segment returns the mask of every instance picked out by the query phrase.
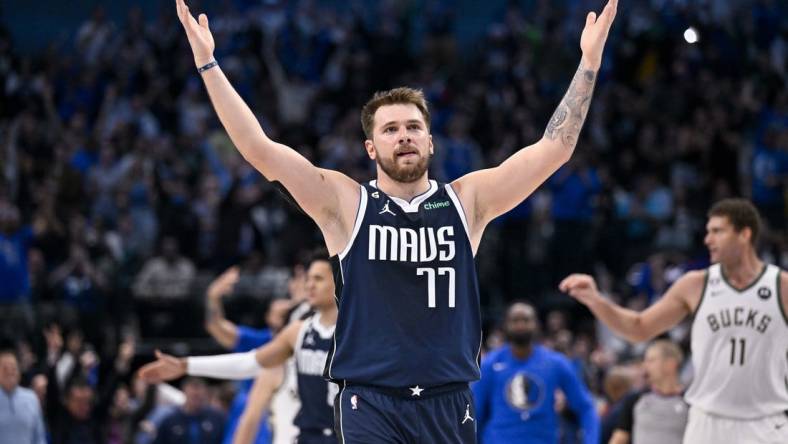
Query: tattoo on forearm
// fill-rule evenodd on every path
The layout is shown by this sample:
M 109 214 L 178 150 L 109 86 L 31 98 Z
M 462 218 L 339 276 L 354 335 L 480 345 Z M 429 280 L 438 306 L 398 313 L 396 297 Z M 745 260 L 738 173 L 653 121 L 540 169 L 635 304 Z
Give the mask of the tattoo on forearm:
M 571 82 L 567 92 L 551 118 L 544 133 L 545 137 L 551 140 L 560 139 L 563 145 L 570 150 L 574 148 L 576 144 L 588 111 L 596 79 L 596 74 L 593 70 L 585 69 L 581 63 Z

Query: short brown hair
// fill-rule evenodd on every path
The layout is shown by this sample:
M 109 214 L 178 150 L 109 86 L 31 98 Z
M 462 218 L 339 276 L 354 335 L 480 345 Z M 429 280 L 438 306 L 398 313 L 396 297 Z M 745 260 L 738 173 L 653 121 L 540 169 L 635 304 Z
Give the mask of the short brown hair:
M 428 129 L 430 125 L 430 115 L 427 102 L 421 89 L 417 89 L 406 87 L 399 87 L 386 91 L 382 91 L 376 92 L 372 98 L 363 106 L 361 113 L 361 122 L 364 133 L 368 139 L 372 139 L 374 124 L 374 116 L 376 112 L 381 106 L 397 104 L 412 104 L 416 106 L 422 114 Z
M 648 348 L 654 348 L 658 349 L 660 353 L 663 358 L 671 358 L 675 360 L 678 366 L 680 366 L 684 359 L 684 355 L 679 346 L 673 342 L 669 340 L 665 339 L 660 339 L 653 342 Z
M 726 216 L 737 232 L 741 231 L 744 228 L 750 228 L 752 234 L 751 239 L 751 243 L 754 247 L 757 243 L 760 232 L 761 220 L 758 211 L 755 207 L 749 200 L 741 198 L 728 198 L 715 203 L 708 212 L 708 217 L 717 216 Z

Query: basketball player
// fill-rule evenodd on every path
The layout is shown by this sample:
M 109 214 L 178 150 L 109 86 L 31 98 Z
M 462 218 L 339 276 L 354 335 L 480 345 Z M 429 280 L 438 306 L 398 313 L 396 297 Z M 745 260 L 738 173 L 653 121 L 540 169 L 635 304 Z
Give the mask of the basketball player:
M 688 272 L 674 283 L 657 303 L 640 313 L 621 307 L 601 296 L 591 275 L 572 274 L 561 282 L 559 288 L 589 307 L 596 317 L 616 333 L 633 342 L 645 341 L 668 330 L 689 315 L 694 315 L 691 333 L 691 351 L 695 377 L 684 397 L 691 407 L 683 442 L 688 444 L 739 443 L 788 443 L 788 310 L 788 276 L 775 265 L 767 265 L 758 258 L 755 247 L 761 225 L 758 212 L 749 201 L 742 199 L 724 199 L 709 210 L 705 241 L 713 265 L 705 270 Z
M 299 206 L 318 224 L 333 260 L 340 316 L 324 376 L 342 385 L 335 412 L 339 440 L 350 443 L 389 442 L 475 442 L 474 422 L 462 420 L 473 403 L 468 383 L 479 378 L 478 361 L 481 339 L 478 286 L 473 260 L 485 227 L 491 220 L 515 207 L 571 157 L 588 111 L 607 36 L 615 15 L 617 0 L 610 0 L 599 17 L 589 12 L 580 40 L 582 59 L 566 93 L 539 141 L 519 151 L 497 167 L 474 172 L 446 185 L 428 179 L 427 169 L 434 150 L 430 127 L 430 114 L 422 92 L 405 87 L 378 93 L 363 107 L 361 122 L 367 139 L 364 144 L 368 156 L 377 163 L 377 179 L 361 185 L 342 173 L 315 167 L 299 153 L 270 139 L 222 72 L 213 56 L 214 43 L 205 14 L 195 20 L 183 0 L 177 0 L 178 15 L 186 32 L 196 63 L 221 122 L 241 154 L 269 180 L 281 183 Z M 241 354 L 220 364 L 232 372 L 244 367 L 254 373 L 267 361 Z
M 331 265 L 326 254 L 312 259 L 307 272 L 307 298 L 315 313 L 305 320 L 292 322 L 264 346 L 247 353 L 178 359 L 157 352 L 158 360 L 143 367 L 140 371 L 140 377 L 151 383 L 179 378 L 185 374 L 230 379 L 245 379 L 255 374 L 260 368 L 257 362 L 266 367 L 266 371 L 283 364 L 293 355 L 296 359 L 298 395 L 302 402 L 293 424 L 299 428 L 298 443 L 335 444 L 337 440 L 333 430 L 334 422 L 332 409 L 338 386 L 331 382 L 326 382 L 322 376 L 327 356 L 332 344 L 337 315 L 337 308 L 334 298 L 334 286 Z M 222 365 L 222 361 L 239 355 L 248 355 L 255 364 L 252 372 L 242 366 L 227 368 Z

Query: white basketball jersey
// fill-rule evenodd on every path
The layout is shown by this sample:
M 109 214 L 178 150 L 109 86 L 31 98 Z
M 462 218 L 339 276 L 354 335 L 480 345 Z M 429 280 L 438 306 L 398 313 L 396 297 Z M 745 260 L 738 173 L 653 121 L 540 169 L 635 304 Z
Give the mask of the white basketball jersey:
M 688 403 L 710 413 L 732 418 L 751 419 L 772 415 L 788 410 L 788 323 L 781 306 L 779 288 L 779 267 L 767 265 L 764 271 L 749 287 L 740 291 L 732 287 L 725 278 L 720 263 L 708 268 L 703 293 L 692 324 L 691 341 L 692 362 L 695 370 L 694 378 L 685 396 Z
M 272 398 L 270 421 L 272 428 L 273 435 L 272 444 L 293 444 L 299 433 L 299 429 L 292 423 L 295 417 L 300 408 L 300 402 L 297 392 L 295 362 L 292 357 L 284 365 L 284 378 L 281 385 Z

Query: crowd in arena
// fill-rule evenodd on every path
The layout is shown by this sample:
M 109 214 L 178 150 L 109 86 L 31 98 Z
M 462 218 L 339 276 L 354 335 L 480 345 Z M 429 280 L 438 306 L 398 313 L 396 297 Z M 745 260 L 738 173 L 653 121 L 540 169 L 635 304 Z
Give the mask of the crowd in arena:
M 113 20 L 99 7 L 69 37 L 34 53 L 19 51 L 10 33 L 0 25 L 0 331 L 4 349 L 16 350 L 22 386 L 33 388 L 44 413 L 44 439 L 60 444 L 59 432 L 79 426 L 87 443 L 166 443 L 155 427 L 175 415 L 200 414 L 210 426 L 203 442 L 220 442 L 234 386 L 189 378 L 180 387 L 146 386 L 133 372 L 158 346 L 182 354 L 218 350 L 202 327 L 206 283 L 231 265 L 241 264 L 241 277 L 227 314 L 240 324 L 265 328 L 264 311 L 273 299 L 302 299 L 305 255 L 323 242 L 318 228 L 239 155 L 214 114 L 174 12 L 166 8 L 152 18 L 133 8 L 123 20 Z M 591 110 L 574 156 L 531 197 L 488 227 L 477 260 L 488 351 L 501 344 L 500 322 L 504 307 L 517 298 L 531 301 L 541 314 L 541 344 L 566 355 L 594 397 L 607 437 L 614 427 L 605 418 L 628 392 L 644 385 L 638 362 L 645 348 L 627 344 L 596 324 L 585 309 L 557 290 L 558 281 L 572 271 L 594 273 L 604 292 L 632 309 L 647 308 L 684 271 L 709 265 L 702 239 L 708 207 L 718 199 L 748 196 L 765 218 L 760 253 L 764 261 L 788 268 L 788 11 L 778 0 L 688 2 L 652 0 L 622 5 L 606 51 Z M 455 36 L 464 31 L 450 1 L 432 0 L 417 10 L 411 2 L 376 1 L 374 8 L 276 1 L 226 3 L 211 18 L 218 62 L 272 139 L 284 141 L 319 166 L 343 171 L 360 182 L 374 177 L 374 166 L 363 150 L 359 111 L 373 92 L 399 85 L 422 88 L 430 103 L 436 150 L 429 176 L 443 182 L 498 163 L 518 149 L 539 139 L 575 68 L 584 12 L 597 6 L 592 0 L 510 2 L 472 45 Z M 578 421 L 559 399 L 561 443 L 577 442 Z M 687 324 L 670 332 L 670 338 L 687 350 Z M 689 25 L 696 28 L 701 41 L 689 45 L 681 35 Z

